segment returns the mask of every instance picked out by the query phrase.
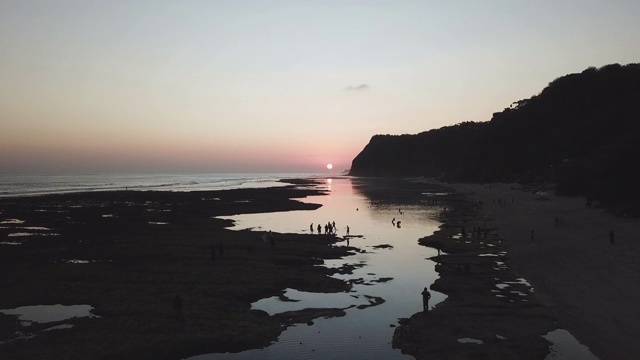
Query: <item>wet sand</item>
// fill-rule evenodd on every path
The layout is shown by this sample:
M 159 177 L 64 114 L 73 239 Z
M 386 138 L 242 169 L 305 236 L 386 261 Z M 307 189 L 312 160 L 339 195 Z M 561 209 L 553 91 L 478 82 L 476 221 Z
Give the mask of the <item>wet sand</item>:
M 556 328 L 555 318 L 549 309 L 540 302 L 527 283 L 517 276 L 510 265 L 511 261 L 507 252 L 508 247 L 487 218 L 485 213 L 463 194 L 451 194 L 439 200 L 442 207 L 448 208 L 440 214 L 443 224 L 437 232 L 419 240 L 419 244 L 441 250 L 441 254 L 433 257 L 439 277 L 429 289 L 449 295 L 442 303 L 402 320 L 393 337 L 393 346 L 419 359 L 519 359 L 542 360 L 549 354 L 551 344 L 542 336 Z
M 0 310 L 29 305 L 61 304 L 65 305 L 88 304 L 100 318 L 79 318 L 43 324 L 33 323 L 25 327 L 15 316 L 0 314 L 0 351 L 2 359 L 175 359 L 203 353 L 233 351 L 265 346 L 274 341 L 287 325 L 298 322 L 310 322 L 314 317 L 342 315 L 326 309 L 288 314 L 285 320 L 251 308 L 251 303 L 265 297 L 282 295 L 286 288 L 320 292 L 346 291 L 351 285 L 329 276 L 338 270 L 317 266 L 325 259 L 337 259 L 349 253 L 350 248 L 330 246 L 337 240 L 334 236 L 274 233 L 274 245 L 262 239 L 262 233 L 228 230 L 229 223 L 214 216 L 275 211 L 314 209 L 318 206 L 294 200 L 311 195 L 321 195 L 322 191 L 290 187 L 203 192 L 99 192 L 0 199 L 0 235 L 0 239 L 20 245 L 0 244 Z M 176 310 L 173 300 L 177 294 L 182 300 L 182 307 Z M 29 340 L 16 339 L 20 333 L 37 335 Z M 63 330 L 42 331 L 47 328 L 64 324 Z M 31 236 L 9 236 L 28 231 Z M 14 218 L 25 222 L 4 221 Z
M 525 277 L 535 289 L 536 297 L 553 312 L 559 323 L 559 327 L 567 329 L 582 343 L 601 359 L 627 359 L 640 357 L 640 285 L 640 221 L 613 216 L 602 209 L 586 207 L 586 199 L 578 197 L 572 198 L 554 196 L 552 187 L 540 194 L 515 184 L 497 184 L 487 185 L 457 184 L 453 188 L 474 200 L 484 202 L 482 211 L 488 218 L 488 227 L 497 227 L 496 232 L 505 240 L 512 265 L 517 275 Z M 614 230 L 614 244 L 610 243 L 609 233 Z M 555 217 L 561 218 L 565 221 L 556 226 Z M 498 199 L 504 200 L 504 206 L 494 202 Z M 535 232 L 531 241 L 531 230 Z

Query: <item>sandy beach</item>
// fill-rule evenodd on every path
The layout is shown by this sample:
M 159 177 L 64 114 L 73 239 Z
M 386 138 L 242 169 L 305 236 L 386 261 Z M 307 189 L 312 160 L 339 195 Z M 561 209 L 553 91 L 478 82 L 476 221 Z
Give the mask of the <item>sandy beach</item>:
M 536 296 L 542 303 L 550 308 L 559 322 L 558 326 L 569 331 L 601 359 L 630 359 L 640 356 L 640 307 L 640 263 L 638 259 L 640 248 L 640 221 L 613 216 L 600 208 L 588 208 L 584 198 L 577 197 L 571 198 L 554 196 L 551 188 L 540 193 L 525 189 L 516 184 L 495 184 L 487 185 L 465 184 L 449 184 L 457 191 L 467 195 L 470 199 L 483 202 L 482 212 L 488 216 L 487 227 L 497 227 L 497 233 L 505 240 L 514 270 L 529 281 L 535 289 Z M 612 229 L 614 233 L 614 244 L 611 243 L 609 234 Z M 556 216 L 563 221 L 556 222 Z M 535 234 L 531 240 L 532 229 Z

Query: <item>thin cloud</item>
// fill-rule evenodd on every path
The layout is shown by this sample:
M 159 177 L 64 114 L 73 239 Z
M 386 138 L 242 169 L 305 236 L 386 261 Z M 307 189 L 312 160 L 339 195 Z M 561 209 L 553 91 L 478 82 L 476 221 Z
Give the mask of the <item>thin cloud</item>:
M 353 86 L 349 86 L 344 89 L 347 91 L 360 92 L 364 92 L 369 90 L 370 88 L 370 86 L 366 84 L 360 84 L 362 85 Z

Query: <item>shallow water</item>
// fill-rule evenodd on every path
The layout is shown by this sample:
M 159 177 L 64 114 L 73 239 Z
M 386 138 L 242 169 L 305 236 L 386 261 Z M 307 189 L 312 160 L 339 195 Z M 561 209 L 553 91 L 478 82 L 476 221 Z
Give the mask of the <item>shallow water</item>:
M 399 318 L 408 317 L 423 310 L 421 291 L 425 287 L 429 287 L 438 276 L 434 269 L 435 263 L 427 258 L 437 255 L 436 250 L 420 246 L 417 240 L 433 233 L 441 223 L 434 219 L 441 209 L 426 200 L 447 193 L 429 192 L 416 192 L 408 204 L 395 200 L 382 200 L 371 195 L 367 196 L 356 179 L 330 179 L 325 183 L 330 195 L 309 197 L 302 201 L 322 204 L 322 208 L 312 211 L 296 211 L 223 217 L 236 221 L 236 229 L 252 229 L 257 232 L 270 230 L 276 233 L 309 233 L 313 222 L 313 232 L 317 234 L 317 225 L 335 221 L 338 237 L 345 238 L 347 225 L 350 234 L 349 245 L 366 251 L 337 260 L 325 260 L 324 266 L 335 268 L 346 264 L 365 265 L 354 269 L 353 274 L 339 275 L 334 277 L 354 282 L 352 293 L 318 294 L 289 289 L 285 293 L 286 301 L 273 297 L 254 302 L 251 307 L 273 314 L 307 308 L 346 308 L 346 317 L 314 319 L 313 325 L 301 324 L 290 327 L 282 333 L 277 342 L 263 349 L 255 349 L 238 353 L 208 354 L 190 357 L 191 360 L 230 359 L 397 359 L 412 358 L 391 347 L 391 340 Z M 552 352 L 547 359 L 581 358 L 573 355 L 586 353 L 584 359 L 597 359 L 565 330 L 557 330 L 544 336 L 553 343 Z M 530 293 L 534 291 L 524 279 L 520 278 L 515 282 L 508 282 L 497 287 L 502 290 L 514 285 L 525 285 Z M 447 296 L 431 290 L 430 308 L 443 301 Z M 370 297 L 380 297 L 386 302 L 359 310 L 356 306 L 370 304 Z M 495 261 L 497 269 L 508 269 L 504 261 Z M 477 343 L 478 339 L 460 338 L 461 343 Z M 401 228 L 391 223 L 392 219 L 401 221 Z M 390 248 L 375 248 L 380 245 L 390 245 Z M 345 246 L 346 240 L 336 245 Z
M 94 309 L 89 305 L 71 305 L 67 306 L 59 304 L 54 305 L 46 305 L 24 306 L 12 309 L 2 309 L 0 312 L 5 314 L 18 316 L 18 319 L 24 322 L 35 322 L 40 323 L 57 322 L 62 321 L 76 317 L 97 317 L 90 312 Z
M 345 317 L 315 320 L 313 325 L 302 324 L 291 327 L 282 333 L 277 342 L 264 349 L 252 350 L 234 354 L 212 354 L 197 356 L 189 359 L 248 359 L 261 358 L 284 359 L 351 359 L 356 358 L 379 359 L 395 359 L 407 357 L 391 347 L 391 339 L 399 318 L 409 317 L 423 308 L 421 293 L 424 287 L 429 287 L 437 277 L 433 262 L 427 258 L 437 254 L 436 250 L 417 245 L 417 240 L 434 232 L 441 224 L 432 218 L 438 209 L 422 204 L 409 206 L 396 203 L 382 202 L 367 198 L 350 179 L 334 179 L 326 185 L 330 195 L 305 198 L 305 202 L 321 203 L 322 207 L 313 211 L 298 211 L 225 217 L 235 220 L 237 229 L 252 228 L 256 231 L 272 231 L 278 233 L 309 233 L 311 222 L 317 234 L 317 225 L 335 221 L 338 237 L 344 237 L 348 225 L 351 236 L 362 236 L 349 238 L 349 245 L 366 251 L 342 259 L 325 261 L 325 266 L 339 267 L 345 264 L 364 264 L 347 275 L 335 275 L 336 278 L 357 281 L 350 293 L 316 294 L 289 289 L 284 295 L 298 302 L 283 302 L 276 298 L 263 299 L 253 304 L 253 308 L 263 310 L 271 314 L 312 307 L 347 308 Z M 441 302 L 446 296 L 432 290 L 431 306 Z M 360 309 L 355 306 L 371 304 L 370 298 L 383 298 L 385 303 Z M 390 222 L 394 218 L 402 222 L 400 228 Z M 393 248 L 373 248 L 385 244 Z M 346 241 L 342 241 L 336 246 L 346 246 Z M 429 196 L 416 192 L 416 196 Z
M 581 344 L 567 331 L 563 329 L 557 329 L 544 335 L 544 338 L 553 343 L 550 353 L 545 360 L 553 360 L 557 359 L 568 360 L 598 360 L 598 358 L 589 351 L 588 347 Z

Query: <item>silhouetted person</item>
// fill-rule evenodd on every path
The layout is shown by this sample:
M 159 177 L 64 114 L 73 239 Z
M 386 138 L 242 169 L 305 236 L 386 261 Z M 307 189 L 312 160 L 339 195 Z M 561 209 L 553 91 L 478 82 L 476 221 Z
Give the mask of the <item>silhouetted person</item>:
M 614 232 L 612 229 L 609 233 L 610 244 L 613 245 L 615 243 L 614 236 Z
M 427 287 L 425 287 L 421 294 L 422 294 L 423 304 L 423 311 L 427 312 L 429 307 L 428 303 L 430 298 L 431 298 L 431 295 L 428 290 Z
M 322 228 L 320 224 L 318 224 L 317 229 L 318 234 L 321 234 L 321 230 Z
M 181 311 L 183 304 L 182 300 L 180 296 L 181 295 L 175 295 L 172 305 L 173 305 L 174 310 L 179 311 Z
M 395 225 L 395 216 L 392 220 L 392 225 L 396 226 Z
M 348 225 L 346 228 L 346 235 L 349 236 L 350 229 Z
M 313 233 L 314 231 L 313 227 L 313 223 L 311 223 L 310 226 L 310 233 Z

